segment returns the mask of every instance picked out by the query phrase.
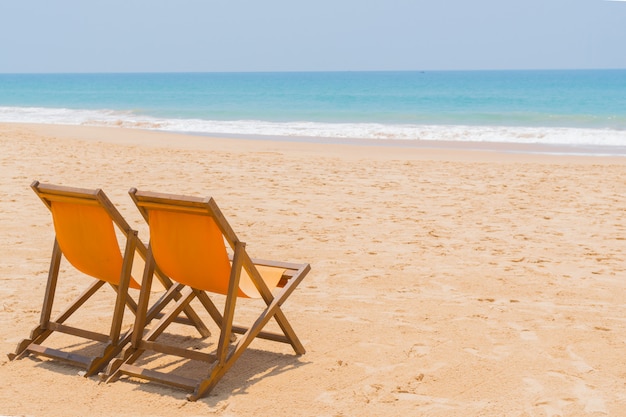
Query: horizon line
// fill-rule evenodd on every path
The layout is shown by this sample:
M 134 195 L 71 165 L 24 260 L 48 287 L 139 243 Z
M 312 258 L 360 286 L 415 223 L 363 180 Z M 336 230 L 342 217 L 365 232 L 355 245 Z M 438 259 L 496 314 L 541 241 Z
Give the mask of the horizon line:
M 269 70 L 248 71 L 244 70 L 226 71 L 117 71 L 52 71 L 48 72 L 42 71 L 10 72 L 6 72 L 0 71 L 0 75 L 78 75 L 133 74 L 254 74 L 287 73 L 400 73 L 402 72 L 407 73 L 411 72 L 416 73 L 439 72 L 519 72 L 526 71 L 530 72 L 537 71 L 615 71 L 626 70 L 626 68 L 616 67 L 595 67 L 593 68 L 528 68 L 524 69 L 518 68 L 494 69 L 401 69 L 394 70 L 394 69 L 377 70 L 373 69 L 363 70 L 277 70 L 273 71 Z M 626 2 L 626 0 L 603 0 L 607 1 Z

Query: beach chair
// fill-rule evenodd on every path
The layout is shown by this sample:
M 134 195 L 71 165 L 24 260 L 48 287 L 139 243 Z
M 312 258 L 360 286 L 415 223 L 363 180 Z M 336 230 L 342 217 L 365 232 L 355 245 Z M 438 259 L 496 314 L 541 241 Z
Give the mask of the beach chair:
M 239 239 L 212 198 L 199 198 L 138 191 L 133 188 L 129 193 L 149 225 L 150 233 L 150 244 L 131 344 L 126 348 L 121 358 L 112 361 L 104 374 L 107 382 L 115 381 L 124 374 L 192 391 L 186 398 L 192 402 L 209 393 L 255 338 L 259 338 L 290 344 L 298 356 L 306 352 L 280 307 L 310 270 L 310 265 L 256 260 L 250 258 L 243 243 Z M 183 308 L 196 298 L 200 302 L 219 328 L 220 333 L 215 350 L 205 352 L 175 345 L 157 340 Z M 163 317 L 147 331 L 145 316 L 152 279 L 151 269 L 158 267 L 174 281 L 185 286 L 181 299 L 168 310 Z M 156 354 L 171 355 L 192 364 L 199 363 L 208 370 L 200 378 L 181 376 L 179 372 L 165 372 L 135 365 L 139 358 Z M 247 328 L 233 323 L 238 297 L 258 298 L 260 314 Z M 222 313 L 206 293 L 220 294 L 226 297 L 219 297 L 224 303 Z M 271 332 L 262 330 L 273 317 L 282 332 Z M 237 342 L 235 334 L 243 335 Z
M 40 355 L 67 362 L 85 368 L 84 376 L 90 376 L 101 370 L 130 340 L 130 331 L 122 334 L 123 317 L 126 306 L 135 314 L 138 305 L 128 294 L 128 287 L 139 289 L 139 285 L 131 275 L 135 251 L 145 259 L 147 255 L 147 247 L 137 238 L 137 232 L 130 227 L 102 190 L 90 190 L 43 184 L 35 180 L 30 186 L 52 213 L 55 237 L 46 290 L 39 325 L 32 330 L 30 337 L 20 342 L 15 352 L 8 355 L 11 361 L 32 354 Z M 114 289 L 117 295 L 111 323 L 110 332 L 106 334 L 87 329 L 70 326 L 65 323 L 70 317 L 107 283 Z M 97 279 L 83 293 L 60 314 L 56 320 L 51 320 L 51 316 L 60 267 L 63 255 L 78 271 Z M 91 349 L 95 353 L 85 354 L 48 347 L 41 344 L 55 332 L 76 336 L 101 345 L 101 349 Z M 197 314 L 189 307 L 185 310 L 186 318 L 181 318 L 181 322 L 194 325 L 203 337 L 208 337 L 210 333 Z M 167 291 L 166 296 L 176 299 L 180 298 L 180 287 L 173 286 L 171 281 L 159 271 L 155 272 Z M 148 321 L 158 316 L 169 300 L 165 296 L 149 310 Z M 115 225 L 126 239 L 125 248 L 121 254 L 115 230 Z

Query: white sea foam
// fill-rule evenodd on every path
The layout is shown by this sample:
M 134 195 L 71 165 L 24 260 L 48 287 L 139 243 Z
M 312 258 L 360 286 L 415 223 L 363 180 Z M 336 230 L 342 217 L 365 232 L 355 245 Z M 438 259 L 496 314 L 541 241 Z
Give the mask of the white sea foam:
M 286 137 L 305 137 L 339 139 L 353 138 L 358 139 L 483 142 L 504 142 L 509 143 L 607 147 L 626 147 L 626 130 L 569 128 L 486 126 L 397 125 L 370 123 L 271 122 L 254 120 L 224 121 L 193 119 L 170 119 L 145 116 L 130 112 L 106 110 L 80 110 L 41 108 L 0 107 L 0 122 L 37 123 L 102 126 L 115 126 L 200 134 L 259 135 Z

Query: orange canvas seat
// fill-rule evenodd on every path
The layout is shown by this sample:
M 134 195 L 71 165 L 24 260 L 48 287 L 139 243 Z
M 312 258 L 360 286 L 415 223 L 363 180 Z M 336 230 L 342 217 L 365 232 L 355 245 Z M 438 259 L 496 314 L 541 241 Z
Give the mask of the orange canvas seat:
M 16 352 L 8 355 L 11 360 L 33 353 L 69 362 L 85 368 L 85 377 L 101 370 L 130 340 L 130 332 L 121 335 L 124 311 L 127 307 L 135 314 L 138 304 L 128 295 L 128 287 L 138 289 L 141 287 L 131 275 L 135 251 L 146 259 L 147 247 L 137 238 L 137 232 L 130 227 L 101 189 L 89 190 L 43 184 L 36 181 L 30 186 L 49 209 L 52 215 L 55 237 L 46 291 L 39 325 L 32 330 L 30 337 L 19 343 Z M 82 305 L 107 283 L 113 288 L 116 294 L 116 301 L 108 334 L 88 329 L 74 327 L 64 324 Z M 77 270 L 96 279 L 56 320 L 51 320 L 51 316 L 62 256 Z M 54 332 L 67 334 L 103 344 L 101 354 L 89 355 L 47 347 L 42 344 Z M 186 323 L 193 323 L 204 337 L 210 334 L 195 312 L 188 307 Z M 157 271 L 171 298 L 180 298 L 179 289 L 172 286 L 171 281 Z M 156 317 L 167 301 L 161 301 L 153 306 L 148 315 L 149 320 Z M 125 238 L 125 250 L 120 252 L 115 226 Z
M 305 350 L 280 307 L 310 270 L 310 265 L 250 259 L 244 243 L 239 240 L 213 199 L 206 199 L 157 193 L 141 192 L 131 188 L 130 194 L 150 228 L 150 244 L 131 344 L 125 349 L 122 358 L 112 361 L 104 374 L 106 381 L 113 381 L 125 375 L 156 381 L 192 391 L 187 399 L 196 400 L 209 392 L 256 337 L 290 344 L 297 354 L 304 354 Z M 201 303 L 219 328 L 220 337 L 213 352 L 187 349 L 157 340 L 179 313 L 195 298 Z M 158 268 L 172 280 L 185 286 L 181 299 L 172 306 L 157 323 L 146 329 L 145 313 L 148 305 L 153 268 Z M 196 379 L 135 365 L 140 358 L 145 359 L 148 351 L 206 363 L 207 372 L 201 378 Z M 259 298 L 262 310 L 250 327 L 233 324 L 237 300 L 241 298 Z M 207 293 L 225 295 L 223 311 L 218 309 Z M 276 319 L 281 333 L 262 330 L 271 319 Z M 242 338 L 235 342 L 234 334 L 242 334 Z

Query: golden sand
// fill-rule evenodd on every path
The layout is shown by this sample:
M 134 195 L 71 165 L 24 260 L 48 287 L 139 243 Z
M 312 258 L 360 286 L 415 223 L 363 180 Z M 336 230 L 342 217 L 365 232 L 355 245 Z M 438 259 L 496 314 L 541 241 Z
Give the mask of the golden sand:
M 75 367 L 32 357 L 13 362 L 0 358 L 0 415 L 55 416 L 295 416 L 367 416 L 390 415 L 467 416 L 547 416 L 622 415 L 626 399 L 626 158 L 551 156 L 448 148 L 415 148 L 210 138 L 123 129 L 0 124 L 0 229 L 2 237 L 0 268 L 0 351 L 8 353 L 38 322 L 54 234 L 49 213 L 28 186 L 33 180 L 85 188 L 102 188 L 145 241 L 147 230 L 126 192 L 132 186 L 146 190 L 214 197 L 253 257 L 310 263 L 313 269 L 283 308 L 308 351 L 298 358 L 284 345 L 256 341 L 206 399 L 188 404 L 183 391 L 126 380 L 100 385 L 98 378 L 82 378 Z M 63 263 L 58 309 L 86 286 L 85 278 Z M 108 304 L 104 301 L 87 306 L 75 323 L 107 326 Z

